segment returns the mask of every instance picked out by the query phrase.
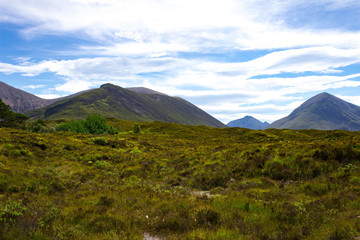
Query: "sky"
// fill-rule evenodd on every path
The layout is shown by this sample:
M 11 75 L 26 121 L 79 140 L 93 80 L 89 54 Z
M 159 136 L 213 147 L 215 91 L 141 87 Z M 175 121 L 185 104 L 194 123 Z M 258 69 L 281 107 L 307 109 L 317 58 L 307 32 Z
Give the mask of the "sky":
M 224 123 L 250 115 L 262 121 L 272 122 L 285 116 L 312 96 L 322 92 L 327 92 L 360 106 L 360 1 L 356 0 L 60 0 L 0 0 L 0 80 L 10 85 L 44 98 L 54 98 L 97 87 L 105 83 L 112 83 L 122 87 L 146 87 L 169 95 L 182 97 L 199 107 Z

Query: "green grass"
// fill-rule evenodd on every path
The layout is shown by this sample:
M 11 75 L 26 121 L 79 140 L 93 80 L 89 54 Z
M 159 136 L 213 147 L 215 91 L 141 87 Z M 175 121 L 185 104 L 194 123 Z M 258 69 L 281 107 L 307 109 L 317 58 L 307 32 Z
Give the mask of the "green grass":
M 234 128 L 220 129 L 200 126 L 194 127 L 160 122 L 140 123 L 112 119 L 107 122 L 118 130 L 119 134 L 105 135 L 80 134 L 68 132 L 35 133 L 19 130 L 0 128 L 0 239 L 143 239 L 144 234 L 172 239 L 354 239 L 360 233 L 360 132 L 303 130 L 299 131 L 273 129 L 261 131 Z M 135 124 L 140 124 L 141 133 L 133 134 Z M 57 125 L 54 121 L 46 125 Z

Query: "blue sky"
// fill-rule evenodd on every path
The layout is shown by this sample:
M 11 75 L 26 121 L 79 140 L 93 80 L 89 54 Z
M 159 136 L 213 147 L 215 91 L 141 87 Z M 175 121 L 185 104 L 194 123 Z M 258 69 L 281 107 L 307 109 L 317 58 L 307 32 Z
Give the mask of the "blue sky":
M 321 92 L 326 91 L 360 106 L 360 0 L 253 0 L 249 1 L 235 0 L 183 0 L 179 1 L 163 0 L 30 0 L 0 0 L 0 81 L 45 98 L 53 98 L 96 87 L 109 82 L 124 87 L 144 86 L 174 96 L 183 97 L 225 123 L 248 115 L 271 122 L 287 115 L 307 99 Z

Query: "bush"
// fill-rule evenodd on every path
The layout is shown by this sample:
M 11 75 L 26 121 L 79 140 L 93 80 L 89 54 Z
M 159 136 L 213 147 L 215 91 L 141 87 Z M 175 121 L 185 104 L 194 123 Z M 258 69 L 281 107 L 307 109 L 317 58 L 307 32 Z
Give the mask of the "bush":
M 88 133 L 84 125 L 84 120 L 80 120 L 76 121 L 71 121 L 60 124 L 57 128 L 57 131 L 70 131 L 80 133 Z
M 339 226 L 335 228 L 335 229 L 330 235 L 328 239 L 331 240 L 350 240 L 354 239 L 355 235 L 354 230 L 348 227 L 339 227 Z
M 101 134 L 113 134 L 117 133 L 116 129 L 106 124 L 106 120 L 102 117 L 100 115 L 92 114 L 94 115 L 90 115 L 84 120 L 75 120 L 67 122 L 61 124 L 57 127 L 57 131 L 70 131 L 80 133 Z
M 133 133 L 138 134 L 142 133 L 141 132 L 141 129 L 139 124 L 135 124 L 133 127 Z
M 199 225 L 209 227 L 214 226 L 220 223 L 220 213 L 217 212 L 217 211 L 210 209 L 202 209 L 197 212 L 196 217 L 197 221 Z
M 101 196 L 98 202 L 99 207 L 100 206 L 104 206 L 108 207 L 112 205 L 115 201 L 113 198 L 105 196 Z
M 109 143 L 108 142 L 106 138 L 100 137 L 95 137 L 97 138 L 92 138 L 91 141 L 96 144 L 98 145 L 105 146 Z
M 24 127 L 24 123 L 29 117 L 25 115 L 17 113 L 14 113 L 11 109 L 9 105 L 6 105 L 0 98 L 0 127 L 20 128 Z
M 44 132 L 46 128 L 46 124 L 44 120 L 37 120 L 33 122 L 30 122 L 28 125 L 28 130 L 31 132 Z
M 0 222 L 4 222 L 5 224 L 10 223 L 14 223 L 18 217 L 23 216 L 23 214 L 26 210 L 26 208 L 27 207 L 23 206 L 21 199 L 19 202 L 8 201 L 5 206 L 5 207 L 0 210 Z
M 106 120 L 102 117 L 99 115 L 94 114 L 87 117 L 84 123 L 84 126 L 88 133 L 94 134 L 113 133 L 114 133 L 114 129 L 106 124 Z
M 95 167 L 99 169 L 103 169 L 107 168 L 110 164 L 108 162 L 104 161 L 96 161 L 95 163 Z

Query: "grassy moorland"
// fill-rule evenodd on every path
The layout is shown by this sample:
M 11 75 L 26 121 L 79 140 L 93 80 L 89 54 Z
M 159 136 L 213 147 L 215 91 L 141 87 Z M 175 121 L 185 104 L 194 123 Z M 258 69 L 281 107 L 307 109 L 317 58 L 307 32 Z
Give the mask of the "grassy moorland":
M 360 132 L 300 130 L 273 130 L 257 131 L 235 128 L 219 129 L 207 127 L 195 127 L 159 122 L 141 123 L 141 134 L 132 133 L 134 122 L 108 120 L 110 124 L 119 130 L 118 134 L 93 135 L 68 132 L 37 133 L 0 127 L 0 239 L 143 239 L 145 235 L 171 239 L 353 239 L 360 235 Z M 38 131 L 51 131 L 53 122 L 35 129 Z

